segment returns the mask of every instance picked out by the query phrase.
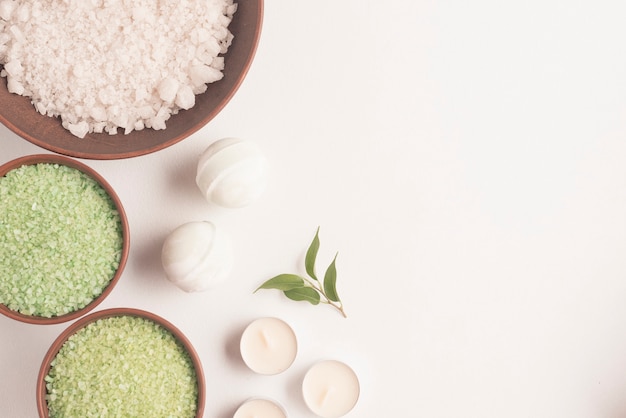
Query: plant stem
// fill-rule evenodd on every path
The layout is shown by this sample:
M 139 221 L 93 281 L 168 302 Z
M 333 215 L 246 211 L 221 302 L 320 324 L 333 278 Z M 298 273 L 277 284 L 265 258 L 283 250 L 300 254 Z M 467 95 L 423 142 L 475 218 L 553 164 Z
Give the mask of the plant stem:
M 312 289 L 313 288 L 325 298 L 325 301 L 320 302 L 330 305 L 336 309 L 342 314 L 344 318 L 347 318 L 347 315 L 344 310 L 342 302 L 334 302 L 330 300 L 323 289 L 321 285 L 317 280 L 313 281 L 306 277 L 302 277 Z
M 341 303 L 334 303 L 330 301 L 326 301 L 328 302 L 323 302 L 332 306 L 338 310 L 342 315 L 345 318 L 347 318 L 347 316 Z

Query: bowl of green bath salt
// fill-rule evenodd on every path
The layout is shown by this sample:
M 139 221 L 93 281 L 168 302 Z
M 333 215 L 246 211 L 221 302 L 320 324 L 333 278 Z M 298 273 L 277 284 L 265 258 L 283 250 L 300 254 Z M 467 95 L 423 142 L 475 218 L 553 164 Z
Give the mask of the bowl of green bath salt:
M 128 257 L 129 247 L 129 226 L 121 201 L 109 183 L 93 169 L 76 160 L 57 154 L 37 154 L 19 158 L 0 165 L 0 313 L 13 319 L 32 324 L 55 324 L 76 319 L 92 310 L 108 296 L 120 278 Z
M 88 314 L 72 324 L 54 341 L 44 358 L 38 375 L 36 400 L 39 416 L 43 418 L 70 417 L 156 417 L 199 418 L 203 416 L 205 401 L 205 384 L 203 371 L 198 355 L 185 335 L 171 323 L 155 314 L 141 310 L 129 308 L 113 308 Z

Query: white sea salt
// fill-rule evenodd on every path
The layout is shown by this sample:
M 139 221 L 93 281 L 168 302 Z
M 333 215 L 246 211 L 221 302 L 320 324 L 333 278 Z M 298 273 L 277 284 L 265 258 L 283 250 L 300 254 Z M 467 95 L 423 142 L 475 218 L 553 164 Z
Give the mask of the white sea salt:
M 120 128 L 126 133 L 146 128 L 165 129 L 167 120 L 182 109 L 189 109 L 195 105 L 195 95 L 205 92 L 208 84 L 223 78 L 224 62 L 222 54 L 226 53 L 234 37 L 228 28 L 238 5 L 230 0 L 0 0 L 0 65 L 4 66 L 0 75 L 6 78 L 9 92 L 30 97 L 37 111 L 44 115 L 60 117 L 64 127 L 77 136 L 83 137 L 89 132 L 116 134 Z

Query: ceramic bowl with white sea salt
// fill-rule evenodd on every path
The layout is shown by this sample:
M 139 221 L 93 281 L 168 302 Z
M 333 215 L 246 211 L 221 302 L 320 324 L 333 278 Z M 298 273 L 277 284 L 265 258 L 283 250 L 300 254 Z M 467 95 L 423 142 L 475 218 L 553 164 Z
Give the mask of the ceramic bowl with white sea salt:
M 130 242 L 128 221 L 121 201 L 109 183 L 98 173 L 87 165 L 68 157 L 54 154 L 36 154 L 22 157 L 0 165 L 0 313 L 12 319 L 33 324 L 53 324 L 74 320 L 92 310 L 109 295 L 119 280 L 127 262 Z
M 205 405 L 205 381 L 202 366 L 198 355 L 188 338 L 175 326 L 164 318 L 150 312 L 129 308 L 113 308 L 92 313 L 79 319 L 58 336 L 46 354 L 40 368 L 36 388 L 36 399 L 39 416 L 43 418 L 105 416 L 202 418 Z
M 45 6 L 39 2 L 0 0 L 0 122 L 21 137 L 47 150 L 77 158 L 96 159 L 117 159 L 134 157 L 158 151 L 177 143 L 199 130 L 221 112 L 238 90 L 250 68 L 260 39 L 263 16 L 263 0 L 190 0 L 182 8 L 177 0 L 118 2 L 59 2 Z

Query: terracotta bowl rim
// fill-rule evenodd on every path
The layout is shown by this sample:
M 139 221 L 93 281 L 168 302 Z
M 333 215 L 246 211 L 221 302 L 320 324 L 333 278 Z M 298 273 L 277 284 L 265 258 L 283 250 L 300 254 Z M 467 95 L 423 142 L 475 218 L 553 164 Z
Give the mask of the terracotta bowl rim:
M 56 356 L 63 345 L 71 335 L 88 325 L 100 319 L 123 316 L 131 316 L 143 318 L 150 320 L 162 326 L 172 334 L 183 346 L 191 358 L 196 373 L 198 388 L 198 393 L 196 418 L 202 418 L 204 411 L 206 400 L 205 378 L 203 369 L 200 358 L 192 343 L 180 329 L 164 318 L 156 314 L 149 311 L 135 308 L 123 307 L 110 308 L 94 312 L 82 317 L 65 329 L 54 341 L 46 353 L 40 367 L 37 379 L 36 392 L 37 407 L 40 418 L 49 418 L 49 413 L 45 399 L 46 391 L 46 384 L 44 379 L 50 369 L 50 363 Z
M 78 318 L 91 311 L 106 299 L 120 280 L 128 260 L 130 245 L 130 230 L 127 216 L 120 198 L 106 179 L 95 170 L 87 165 L 70 157 L 54 154 L 33 154 L 17 158 L 0 165 L 0 178 L 12 170 L 25 165 L 32 165 L 40 163 L 49 163 L 67 166 L 79 170 L 94 179 L 105 190 L 112 200 L 119 214 L 122 228 L 122 252 L 118 268 L 101 294 L 95 298 L 83 308 L 61 315 L 48 318 L 24 314 L 10 309 L 0 302 L 0 313 L 15 320 L 31 324 L 46 325 L 64 323 Z

